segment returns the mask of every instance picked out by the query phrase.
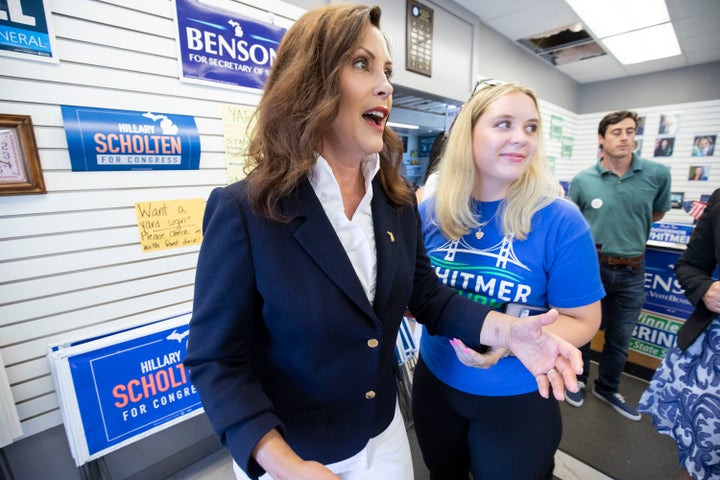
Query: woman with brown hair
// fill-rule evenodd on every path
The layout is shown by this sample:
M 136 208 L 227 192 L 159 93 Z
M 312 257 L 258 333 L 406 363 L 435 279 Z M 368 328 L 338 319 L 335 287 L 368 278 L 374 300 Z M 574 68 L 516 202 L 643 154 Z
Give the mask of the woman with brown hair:
M 380 10 L 376 7 L 340 4 L 308 12 L 288 30 L 279 48 L 259 106 L 249 146 L 247 179 L 211 192 L 204 219 L 204 237 L 197 266 L 194 304 L 185 363 L 212 425 L 235 461 L 237 478 L 348 479 L 413 479 L 409 445 L 396 397 L 394 342 L 406 307 L 431 333 L 460 338 L 470 346 L 510 347 L 533 371 L 542 394 L 562 397 L 564 385 L 575 390 L 580 358 L 577 350 L 542 327 L 553 322 L 557 312 L 525 319 L 507 316 L 463 299 L 452 290 L 439 284 L 425 254 L 413 193 L 399 172 L 402 148 L 398 136 L 385 126 L 392 104 L 392 63 L 385 38 L 379 30 Z

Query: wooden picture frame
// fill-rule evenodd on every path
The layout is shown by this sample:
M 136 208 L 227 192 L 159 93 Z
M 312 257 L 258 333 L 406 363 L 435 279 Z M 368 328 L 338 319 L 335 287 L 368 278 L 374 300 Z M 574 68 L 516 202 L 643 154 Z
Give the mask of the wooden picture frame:
M 46 193 L 45 185 L 32 123 L 30 116 L 24 115 L 0 114 L 0 195 L 10 195 Z
M 429 77 L 432 77 L 433 24 L 434 22 L 434 10 L 415 0 L 406 0 L 406 70 Z

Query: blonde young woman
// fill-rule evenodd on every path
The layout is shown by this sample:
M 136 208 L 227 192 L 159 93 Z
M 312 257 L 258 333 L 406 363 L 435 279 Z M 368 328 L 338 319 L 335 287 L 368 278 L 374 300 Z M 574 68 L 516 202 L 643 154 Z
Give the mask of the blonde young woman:
M 531 90 L 516 84 L 480 83 L 472 97 L 462 108 L 449 134 L 436 175 L 428 181 L 420 207 L 425 245 L 440 282 L 457 290 L 462 296 L 495 309 L 516 312 L 555 308 L 561 313 L 556 323 L 545 328 L 578 346 L 592 339 L 600 324 L 600 299 L 604 296 L 595 249 L 588 225 L 575 205 L 559 197 L 559 185 L 550 172 L 542 150 L 541 121 L 536 97 Z M 414 379 L 413 406 L 416 430 L 423 456 L 433 479 L 467 479 L 470 471 L 476 479 L 493 478 L 552 479 L 553 459 L 562 431 L 558 401 L 539 396 L 534 376 L 505 348 L 494 348 L 481 353 L 470 349 L 458 339 L 428 336 L 424 331 Z

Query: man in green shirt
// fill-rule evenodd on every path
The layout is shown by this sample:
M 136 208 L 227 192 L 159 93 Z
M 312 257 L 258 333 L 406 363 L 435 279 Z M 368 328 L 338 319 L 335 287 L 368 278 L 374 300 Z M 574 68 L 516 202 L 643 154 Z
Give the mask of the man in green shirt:
M 598 249 L 601 275 L 606 294 L 602 301 L 602 322 L 605 333 L 605 341 L 599 364 L 599 374 L 592 393 L 611 406 L 619 413 L 629 419 L 639 421 L 641 416 L 619 392 L 619 383 L 626 361 L 632 333 L 645 300 L 644 278 L 645 266 L 645 250 L 652 223 L 660 220 L 671 207 L 671 180 L 669 168 L 657 162 L 642 159 L 633 153 L 638 119 L 636 112 L 623 110 L 608 114 L 599 122 L 598 139 L 604 154 L 595 165 L 577 174 L 572 180 L 569 191 L 570 199 L 577 204 L 591 227 L 592 234 Z M 581 407 L 590 364 L 590 343 L 581 348 L 585 364 L 583 374 L 577 378 L 582 387 L 577 393 L 566 391 L 566 401 L 574 406 Z

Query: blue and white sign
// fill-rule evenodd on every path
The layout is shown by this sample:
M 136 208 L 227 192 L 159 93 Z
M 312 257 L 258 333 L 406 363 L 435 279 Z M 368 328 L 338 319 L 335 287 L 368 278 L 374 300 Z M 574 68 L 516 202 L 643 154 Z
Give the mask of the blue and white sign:
M 655 313 L 684 320 L 693 312 L 694 307 L 685 296 L 684 292 L 677 279 L 674 272 L 674 267 L 680 255 L 681 251 L 662 250 L 650 248 L 646 250 L 645 287 L 646 299 L 643 309 Z
M 184 170 L 199 169 L 200 155 L 200 140 L 194 117 L 190 116 L 160 113 L 70 106 L 61 106 L 65 130 L 73 171 L 173 170 Z
M 201 412 L 202 407 L 198 392 L 189 380 L 189 373 L 181 363 L 186 356 L 189 314 L 86 342 L 66 348 L 53 348 L 49 355 L 58 387 L 63 415 L 74 456 L 78 465 L 114 450 Z
M 175 0 L 177 35 L 180 75 L 182 80 L 219 84 L 256 89 L 262 89 L 276 55 L 277 48 L 286 30 L 285 28 L 261 22 L 232 11 L 222 9 L 192 0 Z
M 694 308 L 685 296 L 682 288 L 676 278 L 674 272 L 674 267 L 680 255 L 680 250 L 661 250 L 649 247 L 646 251 L 645 285 L 646 300 L 634 329 L 629 348 L 634 351 L 655 359 L 661 360 L 676 342 L 677 334 L 685 320 L 690 314 Z
M 693 226 L 689 225 L 668 223 L 653 223 L 650 233 L 649 240 L 653 242 L 657 242 L 686 245 L 688 242 L 693 230 Z
M 0 54 L 20 58 L 53 62 L 58 62 L 55 38 L 52 28 L 51 17 L 49 6 L 42 0 L 8 0 L 0 2 Z

